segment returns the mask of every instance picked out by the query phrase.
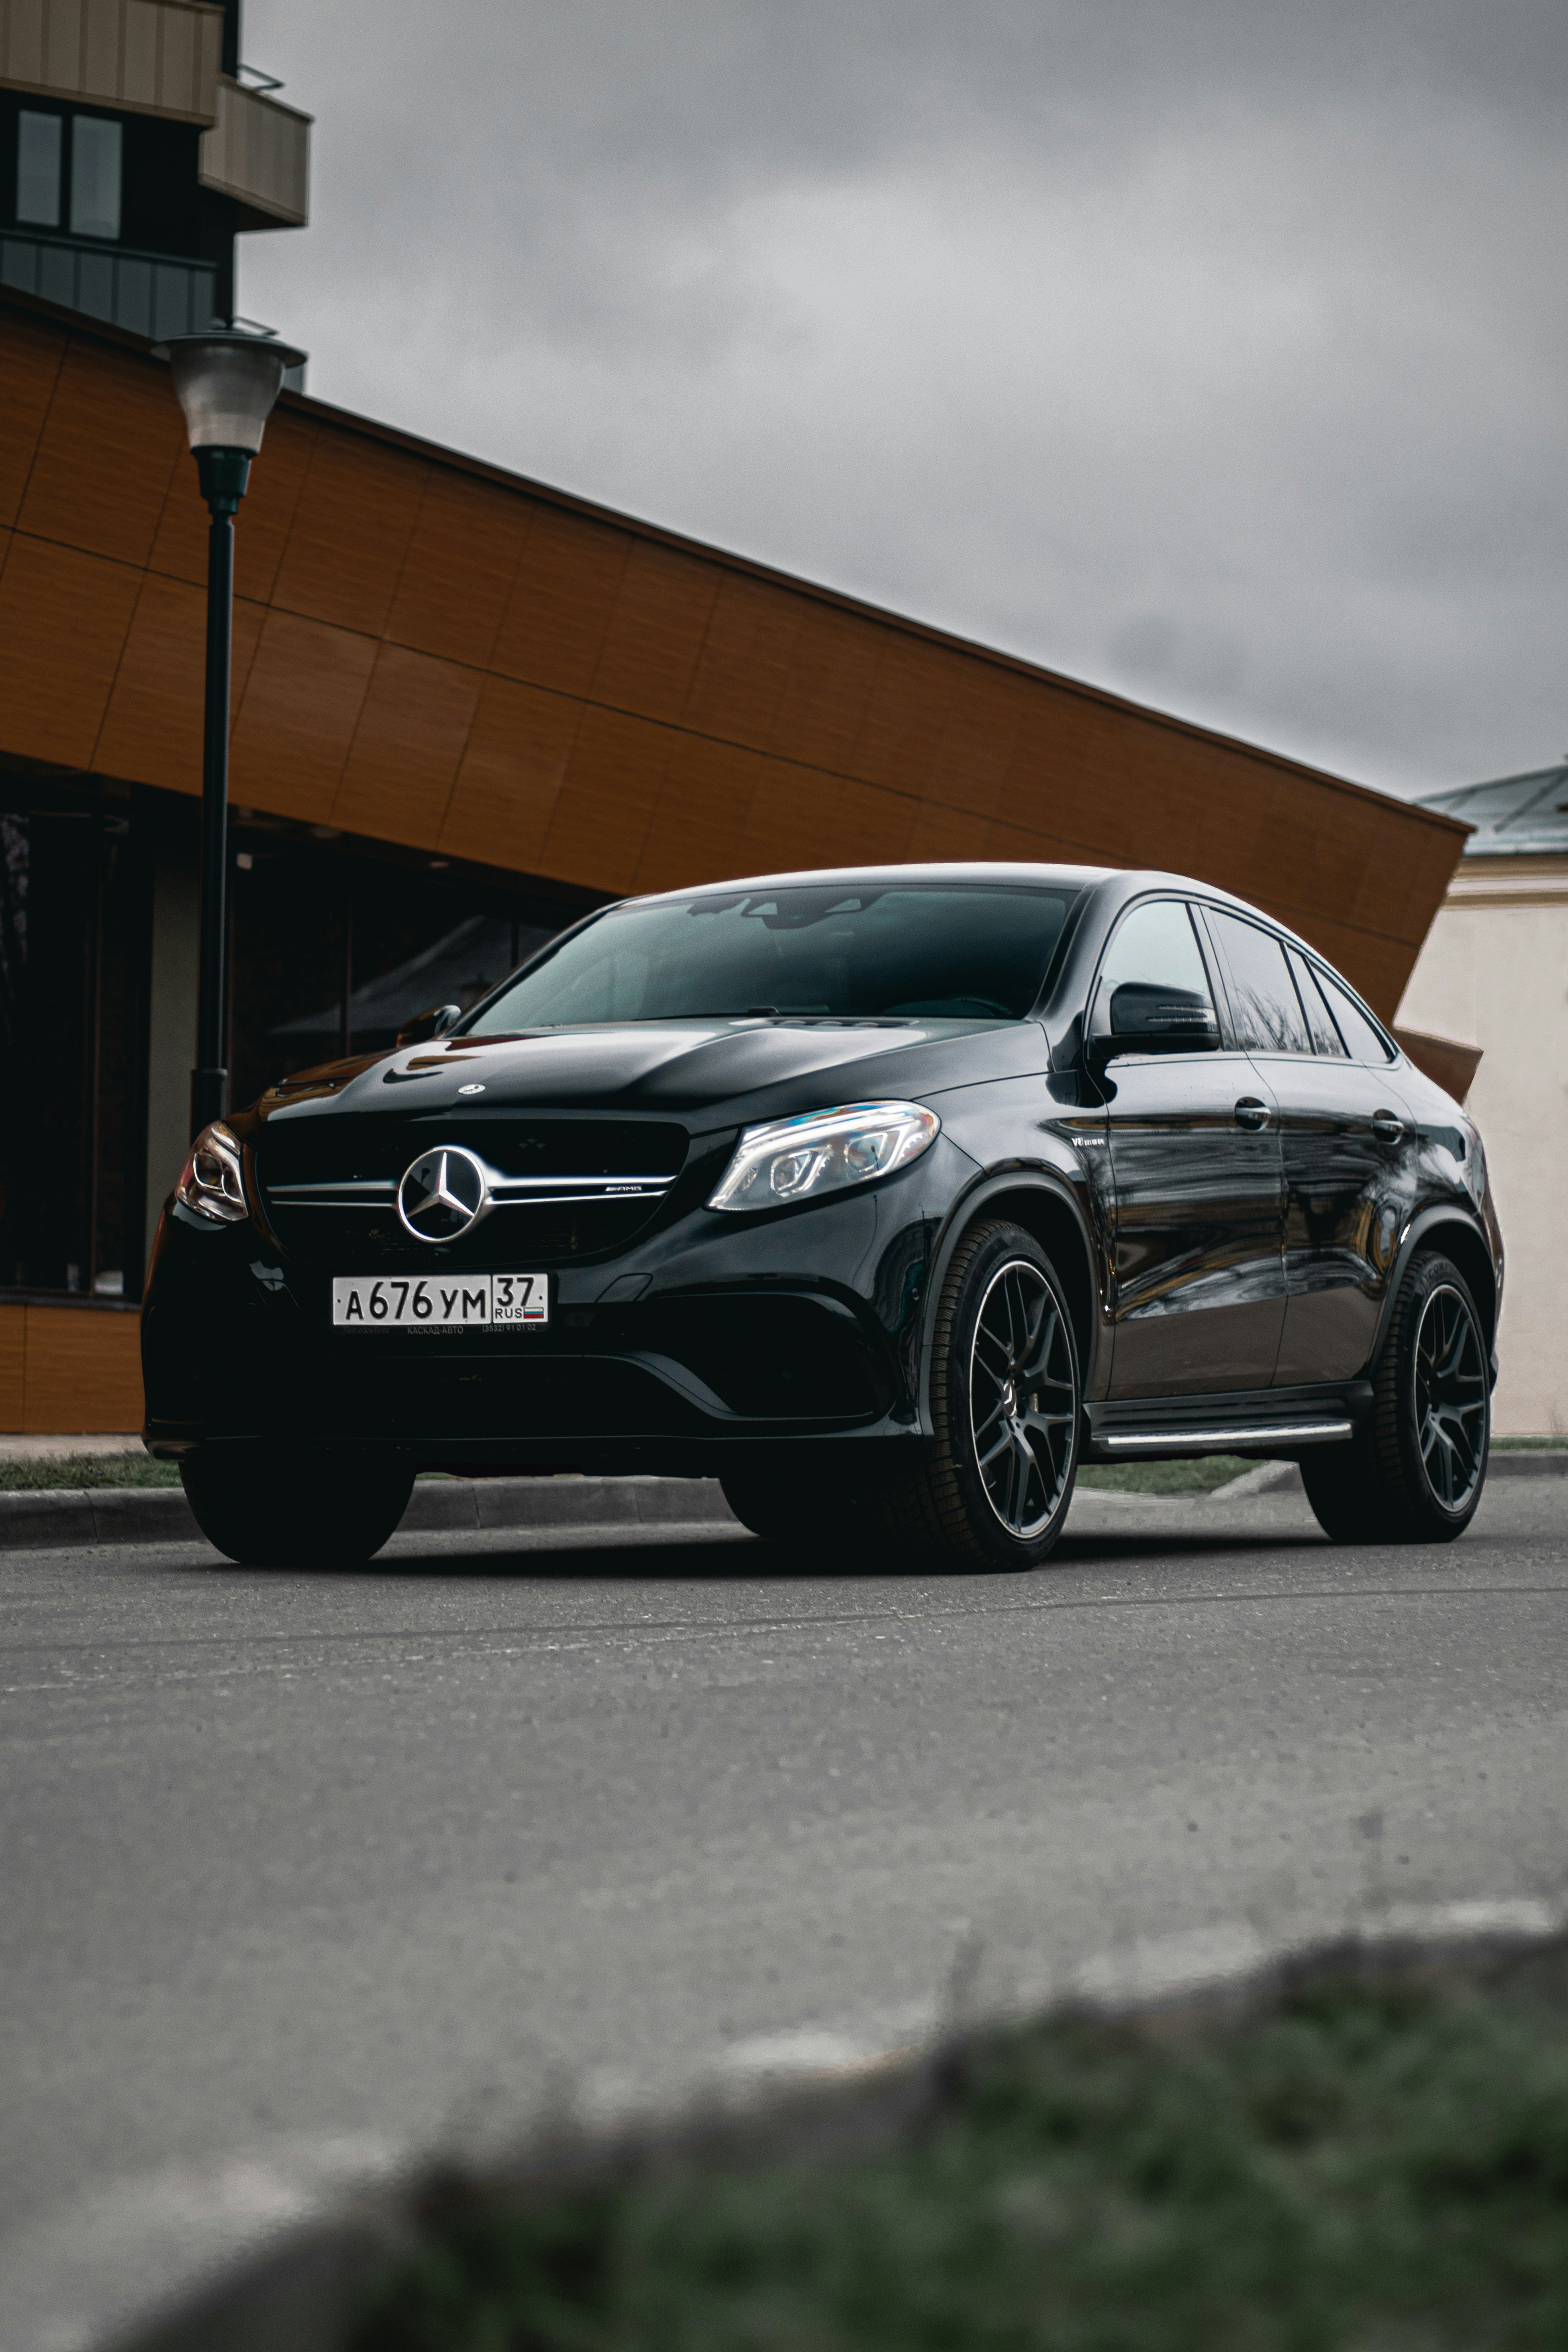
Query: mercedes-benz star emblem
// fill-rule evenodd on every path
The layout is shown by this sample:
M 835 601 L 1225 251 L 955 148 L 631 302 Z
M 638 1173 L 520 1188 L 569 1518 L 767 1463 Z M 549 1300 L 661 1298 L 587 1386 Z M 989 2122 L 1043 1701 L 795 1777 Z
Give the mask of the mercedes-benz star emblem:
M 452 1241 L 467 1232 L 489 1207 L 489 1194 L 485 1168 L 472 1153 L 456 1147 L 439 1147 L 424 1153 L 406 1169 L 397 1190 L 397 1212 L 405 1229 L 423 1243 L 438 1244 Z

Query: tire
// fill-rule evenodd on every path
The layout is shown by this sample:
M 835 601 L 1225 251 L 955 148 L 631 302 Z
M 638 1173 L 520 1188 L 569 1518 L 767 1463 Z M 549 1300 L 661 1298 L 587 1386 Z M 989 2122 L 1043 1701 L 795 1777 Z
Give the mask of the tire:
M 876 1503 L 884 1483 L 864 1468 L 856 1479 L 816 1468 L 805 1473 L 798 1463 L 784 1460 L 778 1466 L 721 1472 L 720 1484 L 730 1508 L 745 1528 L 765 1540 L 796 1548 L 808 1547 L 813 1555 L 838 1550 L 877 1528 Z
M 1309 1500 L 1324 1532 L 1338 1543 L 1430 1543 L 1452 1541 L 1470 1524 L 1484 1487 L 1489 1444 L 1489 1381 L 1482 1322 L 1466 1278 L 1446 1255 L 1429 1251 L 1416 1255 L 1406 1270 L 1373 1378 L 1373 1405 L 1367 1424 L 1352 1444 L 1306 1454 L 1300 1466 Z
M 809 1539 L 819 1540 L 822 1533 L 820 1507 L 809 1496 L 802 1497 L 798 1473 L 793 1479 L 784 1472 L 721 1472 L 720 1482 L 726 1502 L 737 1519 L 752 1533 L 768 1541 L 789 1544 Z
M 401 1520 L 412 1492 L 413 1463 L 391 1452 L 343 1451 L 316 1459 L 279 1449 L 238 1443 L 201 1449 L 180 1462 L 182 1483 L 198 1525 L 214 1546 L 240 1566 L 332 1568 L 363 1564 L 380 1549 Z
M 1075 1337 L 1063 1287 L 1047 1255 L 1026 1231 L 1009 1223 L 987 1221 L 964 1234 L 952 1260 L 937 1305 L 931 1370 L 932 1442 L 882 1502 L 882 1524 L 903 1546 L 969 1572 L 1028 1570 L 1042 1565 L 1058 1539 L 1070 1503 L 1081 1441 L 1081 1379 Z

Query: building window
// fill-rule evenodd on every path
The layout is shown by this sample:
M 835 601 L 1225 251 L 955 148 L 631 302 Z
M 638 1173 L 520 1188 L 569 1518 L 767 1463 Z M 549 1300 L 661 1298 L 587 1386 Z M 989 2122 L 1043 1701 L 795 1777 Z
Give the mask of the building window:
M 122 128 L 119 122 L 100 117 L 77 114 L 72 122 L 70 227 L 73 235 L 117 240 L 121 227 Z
M 57 792 L 5 789 L 11 781 L 0 776 L 0 1286 L 118 1297 L 125 1286 L 128 1169 L 136 1118 L 132 1036 L 138 998 L 139 898 L 124 812 Z
M 138 1298 L 148 1244 L 187 1147 L 199 942 L 199 806 L 184 796 L 140 786 L 96 791 L 0 771 L 0 1291 Z M 232 879 L 229 1067 L 233 1105 L 243 1108 L 279 1076 L 351 1051 L 385 1049 L 410 1015 L 445 1002 L 470 1005 L 530 951 L 597 902 L 597 893 L 535 887 L 505 872 L 433 867 L 423 858 L 345 841 L 320 844 L 301 827 L 236 813 Z
M 63 118 L 57 114 L 23 110 L 18 118 L 16 215 L 18 222 L 53 227 L 59 226 Z

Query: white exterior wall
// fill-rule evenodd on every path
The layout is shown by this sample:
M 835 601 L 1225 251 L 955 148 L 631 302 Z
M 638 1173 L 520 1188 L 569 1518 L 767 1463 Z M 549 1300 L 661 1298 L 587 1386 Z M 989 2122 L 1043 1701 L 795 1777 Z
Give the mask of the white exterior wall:
M 1402 1025 L 1479 1045 L 1484 1053 L 1467 1106 L 1481 1129 L 1507 1255 L 1504 1307 L 1499 1337 L 1500 1379 L 1494 1400 L 1494 1426 L 1500 1433 L 1568 1433 L 1568 859 L 1478 859 L 1462 867 L 1427 937 L 1398 1015 Z

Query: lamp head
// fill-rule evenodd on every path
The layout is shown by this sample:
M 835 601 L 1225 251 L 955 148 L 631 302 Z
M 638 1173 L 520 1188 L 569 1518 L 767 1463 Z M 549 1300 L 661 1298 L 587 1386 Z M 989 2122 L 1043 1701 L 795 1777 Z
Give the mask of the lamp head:
M 216 327 L 204 332 L 171 338 L 154 348 L 154 355 L 169 360 L 175 393 L 185 416 L 191 450 L 196 458 L 203 491 L 214 510 L 234 511 L 245 492 L 250 460 L 260 448 L 265 424 L 281 387 L 285 371 L 303 363 L 306 354 L 275 338 Z

